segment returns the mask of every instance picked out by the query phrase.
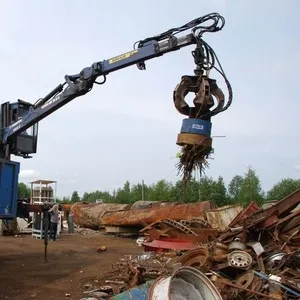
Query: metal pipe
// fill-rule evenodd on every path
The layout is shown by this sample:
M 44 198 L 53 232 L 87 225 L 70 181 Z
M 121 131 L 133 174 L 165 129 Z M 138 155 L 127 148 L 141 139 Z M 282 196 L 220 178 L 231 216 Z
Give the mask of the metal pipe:
M 298 293 L 295 291 L 276 281 L 271 279 L 267 276 L 256 271 L 252 270 L 254 274 L 262 278 L 263 279 L 264 279 L 278 285 L 282 288 L 294 295 L 298 297 L 300 297 L 300 293 Z
M 278 300 L 278 298 L 262 293 L 249 289 L 243 287 L 239 285 L 234 284 L 223 280 L 221 280 L 222 283 L 228 286 L 235 288 L 251 293 L 255 294 L 259 296 L 264 297 L 271 299 Z

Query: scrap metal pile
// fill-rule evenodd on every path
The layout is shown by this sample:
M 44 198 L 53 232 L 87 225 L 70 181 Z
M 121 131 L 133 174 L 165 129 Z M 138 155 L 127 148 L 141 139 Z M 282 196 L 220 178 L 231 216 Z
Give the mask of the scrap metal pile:
M 146 252 L 136 256 L 128 256 L 121 261 L 115 264 L 109 278 L 115 287 L 113 299 L 121 299 L 125 295 L 131 295 L 132 299 L 181 299 L 184 290 L 186 299 L 211 299 L 224 300 L 235 299 L 300 299 L 300 211 L 297 207 L 300 203 L 300 189 L 272 206 L 264 210 L 252 203 L 245 209 L 236 214 L 236 217 L 231 220 L 225 233 L 212 227 L 203 217 L 183 220 L 174 222 L 168 219 L 146 226 L 141 232 L 146 233 L 144 245 Z M 169 236 L 169 242 L 176 240 L 172 247 L 160 246 L 151 247 L 147 246 L 147 240 L 158 241 Z M 162 292 L 162 286 L 171 295 L 177 289 L 177 298 L 167 297 Z M 187 240 L 187 236 L 191 238 L 189 246 L 180 247 L 180 240 Z M 209 239 L 204 237 L 205 230 L 209 231 L 214 230 Z M 149 298 L 133 297 L 133 293 L 142 293 Z M 202 241 L 196 239 L 202 229 Z M 202 294 L 205 289 L 206 297 Z

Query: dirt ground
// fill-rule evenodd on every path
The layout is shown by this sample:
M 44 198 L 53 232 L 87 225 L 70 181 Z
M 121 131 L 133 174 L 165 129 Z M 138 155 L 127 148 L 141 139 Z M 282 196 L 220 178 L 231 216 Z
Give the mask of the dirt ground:
M 68 299 L 75 300 L 83 298 L 88 296 L 83 294 L 85 284 L 93 284 L 98 281 L 100 283 L 108 272 L 111 271 L 111 265 L 117 260 L 127 254 L 136 254 L 143 250 L 136 245 L 135 239 L 122 237 L 108 236 L 97 234 L 90 234 L 82 235 L 77 233 L 72 235 L 66 233 L 61 235 L 61 238 L 55 242 L 49 242 L 48 251 L 48 262 L 44 263 L 44 244 L 42 240 L 32 238 L 31 235 L 24 235 L 20 238 L 9 236 L 0 237 L 0 299 L 24 300 L 29 299 L 33 300 L 54 299 Z M 105 245 L 108 250 L 100 253 L 96 251 L 100 245 Z M 71 294 L 67 298 L 66 294 Z

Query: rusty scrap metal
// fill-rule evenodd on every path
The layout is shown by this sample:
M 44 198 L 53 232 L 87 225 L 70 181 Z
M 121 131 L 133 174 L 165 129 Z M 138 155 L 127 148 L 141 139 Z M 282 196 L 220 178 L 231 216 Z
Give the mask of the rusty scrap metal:
M 219 232 L 224 232 L 228 230 L 228 226 L 232 221 L 243 209 L 242 205 L 238 204 L 236 205 L 228 205 L 220 207 L 215 209 L 211 209 L 206 211 L 206 217 L 208 222 L 211 226 L 213 228 L 218 228 Z
M 173 227 L 174 227 L 179 230 L 186 234 L 191 235 L 192 235 L 196 236 L 197 234 L 192 230 L 188 227 L 184 225 L 180 222 L 174 221 L 176 220 L 168 219 L 164 219 L 162 222 Z
M 242 225 L 242 223 L 243 219 L 244 219 L 251 215 L 255 212 L 260 210 L 259 206 L 255 203 L 257 202 L 252 201 L 249 205 L 234 218 L 228 226 L 229 228 L 238 225 Z
M 242 286 L 232 283 L 228 281 L 222 280 L 222 284 L 223 282 L 224 284 L 233 288 L 239 289 L 245 291 L 249 293 L 252 293 L 258 296 L 264 297 L 270 299 L 278 300 L 278 298 L 270 295 L 258 292 L 257 291 L 245 288 Z
M 211 266 L 211 262 L 209 258 L 209 252 L 207 248 L 205 247 L 200 247 L 202 248 L 197 248 L 189 251 L 183 255 L 177 258 L 176 262 L 181 264 L 183 266 L 189 266 L 205 272 L 209 271 L 209 270 Z
M 171 210 L 168 206 L 162 206 L 145 209 L 130 211 L 125 211 L 109 212 L 104 215 L 101 220 L 103 225 L 128 226 L 132 226 L 139 227 L 144 226 L 148 224 L 168 218 L 176 221 L 180 221 L 182 219 L 203 216 L 206 210 L 211 208 L 211 203 L 208 201 L 204 201 L 196 203 L 188 204 L 181 204 L 173 205 Z
M 196 204 L 202 215 L 200 223 L 191 221 L 195 218 L 193 205 L 186 210 L 192 213 L 183 212 L 186 217 L 182 217 L 183 211 L 176 211 L 181 205 L 174 205 L 172 209 L 159 207 L 131 212 L 132 216 L 128 216 L 127 211 L 108 213 L 103 217 L 117 215 L 122 225 L 133 226 L 144 223 L 149 224 L 140 231 L 152 242 L 144 244 L 145 249 L 154 252 L 146 259 L 131 259 L 130 265 L 123 263 L 123 271 L 118 271 L 112 278 L 122 278 L 128 287 L 148 279 L 154 279 L 160 277 L 165 271 L 168 275 L 173 265 L 189 266 L 206 273 L 208 278 L 214 283 L 225 300 L 234 299 L 257 299 L 257 296 L 272 299 L 293 299 L 290 295 L 298 295 L 300 291 L 300 220 L 298 211 L 292 211 L 295 201 L 293 202 L 290 208 L 284 207 L 270 211 L 266 214 L 257 211 L 238 214 L 241 218 L 236 224 L 243 223 L 243 228 L 227 228 L 228 232 L 220 233 L 218 228 L 204 228 L 208 225 L 201 221 L 205 218 L 204 210 L 200 203 Z M 271 281 L 260 277 L 255 272 L 259 274 L 270 274 Z M 273 278 L 280 278 L 281 290 L 274 282 Z M 161 251 L 160 255 L 164 256 L 165 260 L 158 259 L 156 251 Z M 176 214 L 177 220 L 171 220 L 171 214 Z M 208 238 L 210 230 L 215 233 Z M 294 247 L 298 242 L 298 249 Z M 122 220 L 125 215 L 128 219 Z M 202 240 L 202 244 L 196 242 Z M 164 214 L 164 218 L 159 218 Z
M 190 227 L 203 228 L 211 228 L 210 224 L 203 218 L 197 217 L 196 218 L 180 220 L 180 224 L 181 222 L 182 224 Z
M 199 172 L 200 176 L 204 174 L 204 170 L 209 167 L 208 158 L 212 148 L 212 139 L 208 137 L 194 135 L 186 133 L 178 134 L 177 145 L 185 145 L 182 147 L 180 159 L 176 166 L 178 171 L 178 174 L 182 176 L 184 185 L 184 192 L 186 192 L 187 187 L 188 183 L 191 178 L 192 172 L 195 171 Z
M 250 217 L 246 219 L 246 225 L 247 227 L 254 226 L 265 219 L 277 212 L 278 216 L 282 218 L 286 216 L 294 209 L 300 204 L 300 189 L 298 189 L 278 202 L 274 205 L 264 210 L 259 210 L 261 211 L 256 212 Z
M 246 245 L 239 239 L 237 238 L 229 244 L 228 249 L 228 250 L 232 251 L 235 250 L 239 250 L 243 251 L 246 250 Z
M 192 218 L 192 219 L 176 221 L 169 219 L 167 219 L 155 222 L 152 223 L 140 230 L 140 233 L 146 236 L 146 242 L 162 239 L 166 240 L 167 238 L 174 239 L 179 239 L 183 240 L 190 241 L 196 244 L 201 243 L 207 243 L 215 238 L 218 234 L 218 230 L 210 228 L 203 228 L 203 226 L 209 226 L 209 224 L 204 220 L 200 218 Z
M 75 203 L 71 209 L 73 216 L 75 224 L 87 228 L 95 229 L 99 229 L 102 225 L 102 218 L 107 212 L 111 212 L 127 210 L 131 207 L 127 204 L 104 203 L 90 203 L 86 204 L 82 203 Z

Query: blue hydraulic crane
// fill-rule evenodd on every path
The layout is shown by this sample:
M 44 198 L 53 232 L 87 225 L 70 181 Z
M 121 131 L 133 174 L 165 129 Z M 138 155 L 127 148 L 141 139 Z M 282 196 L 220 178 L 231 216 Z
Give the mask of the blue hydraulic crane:
M 180 27 L 171 29 L 158 35 L 136 42 L 133 50 L 109 59 L 94 63 L 89 67 L 85 68 L 78 74 L 65 76 L 65 82 L 59 85 L 43 98 L 39 99 L 33 104 L 19 99 L 16 103 L 5 102 L 1 106 L 1 118 L 0 169 L 0 219 L 8 219 L 16 217 L 17 211 L 17 197 L 18 177 L 20 164 L 11 160 L 11 155 L 20 156 L 24 158 L 29 158 L 37 151 L 38 129 L 38 122 L 46 117 L 75 98 L 82 96 L 92 90 L 94 84 L 100 85 L 105 83 L 107 74 L 134 65 L 140 70 L 146 70 L 145 61 L 158 57 L 170 52 L 179 50 L 184 47 L 194 45 L 195 49 L 192 54 L 196 67 L 192 76 L 183 76 L 180 83 L 176 87 L 173 94 L 173 99 L 175 107 L 179 112 L 188 117 L 183 120 L 180 134 L 178 135 L 177 144 L 183 146 L 201 145 L 203 152 L 207 156 L 212 149 L 211 128 L 211 117 L 225 110 L 230 106 L 232 99 L 232 89 L 213 49 L 202 39 L 202 35 L 207 32 L 217 32 L 225 26 L 225 19 L 217 13 L 212 13 L 196 19 Z M 223 76 L 229 92 L 229 96 L 226 104 L 222 91 L 218 88 L 216 80 L 209 78 L 209 72 L 214 68 Z M 190 107 L 185 101 L 185 96 L 190 92 L 195 93 L 194 107 Z M 185 30 L 192 30 L 188 35 L 176 36 Z M 98 77 L 104 78 L 101 82 L 96 81 Z M 208 21 L 212 21 L 210 25 L 205 25 Z M 219 68 L 214 65 L 217 61 Z

